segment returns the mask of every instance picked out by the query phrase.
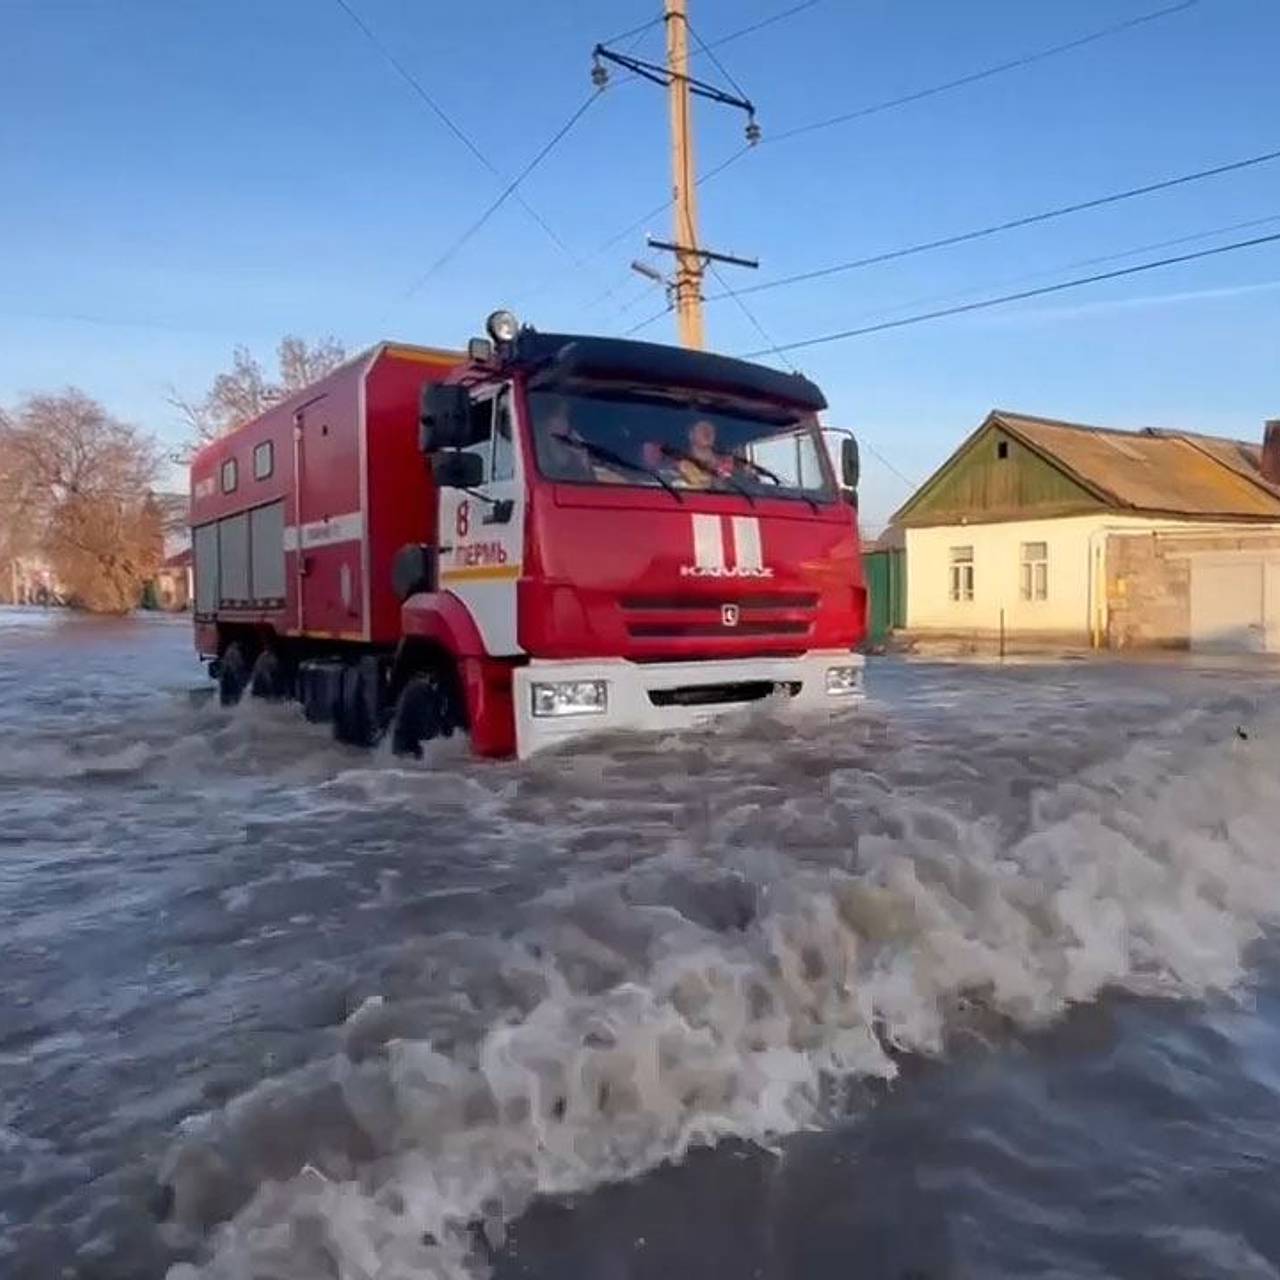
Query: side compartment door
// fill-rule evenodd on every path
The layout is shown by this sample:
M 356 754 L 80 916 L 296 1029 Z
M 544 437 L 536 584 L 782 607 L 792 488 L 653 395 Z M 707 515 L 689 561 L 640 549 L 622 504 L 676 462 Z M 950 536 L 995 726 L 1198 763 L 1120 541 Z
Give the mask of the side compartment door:
M 484 463 L 483 481 L 473 492 L 444 488 L 439 495 L 440 585 L 463 601 L 475 620 L 488 652 L 493 656 L 517 654 L 516 585 L 522 570 L 526 500 L 524 466 L 510 385 L 477 388 L 472 394 L 469 452 L 476 452 Z
M 296 474 L 293 511 L 285 511 L 284 545 L 296 555 L 293 564 L 298 631 L 333 638 L 360 639 L 364 630 L 362 565 L 366 531 L 361 483 L 358 430 L 326 394 L 302 406 L 295 414 L 294 427 Z

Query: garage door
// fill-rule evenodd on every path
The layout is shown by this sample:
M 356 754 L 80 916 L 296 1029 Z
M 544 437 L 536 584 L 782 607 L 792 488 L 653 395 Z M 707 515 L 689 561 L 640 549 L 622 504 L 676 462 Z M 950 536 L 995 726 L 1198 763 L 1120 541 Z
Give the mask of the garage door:
M 1246 557 L 1192 557 L 1190 593 L 1190 642 L 1193 649 L 1206 652 L 1257 653 L 1268 651 L 1268 641 L 1280 648 L 1280 628 L 1272 629 L 1270 636 L 1267 628 L 1266 586 L 1277 585 L 1274 567 L 1258 556 Z

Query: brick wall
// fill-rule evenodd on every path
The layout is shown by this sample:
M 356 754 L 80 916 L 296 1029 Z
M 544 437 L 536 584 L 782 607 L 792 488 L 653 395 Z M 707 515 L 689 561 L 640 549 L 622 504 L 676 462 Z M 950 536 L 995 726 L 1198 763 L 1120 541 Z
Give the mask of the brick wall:
M 1117 649 L 1136 647 L 1157 648 L 1188 648 L 1190 635 L 1190 555 L 1197 552 L 1280 549 L 1280 532 L 1255 533 L 1240 531 L 1189 535 L 1154 533 L 1108 535 L 1106 551 L 1107 646 Z

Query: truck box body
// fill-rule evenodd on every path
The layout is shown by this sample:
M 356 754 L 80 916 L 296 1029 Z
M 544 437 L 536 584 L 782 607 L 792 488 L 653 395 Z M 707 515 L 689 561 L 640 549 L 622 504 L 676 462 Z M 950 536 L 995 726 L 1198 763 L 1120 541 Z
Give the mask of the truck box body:
M 421 540 L 434 523 L 434 491 L 418 445 L 418 402 L 423 382 L 445 377 L 465 359 L 461 354 L 383 343 L 236 431 L 207 445 L 194 461 L 191 473 L 195 612 L 202 653 L 217 654 L 216 623 L 253 625 L 283 636 L 394 645 L 400 636 L 400 604 L 391 589 L 391 560 L 402 545 Z
M 449 712 L 482 755 L 524 754 L 591 729 L 681 726 L 780 688 L 800 707 L 826 707 L 829 696 L 859 693 L 865 601 L 854 509 L 841 498 L 815 417 L 822 396 L 803 379 L 716 356 L 618 340 L 524 333 L 489 357 L 384 342 L 197 454 L 191 472 L 197 649 L 222 669 L 221 680 L 267 654 L 314 719 L 333 717 L 341 736 L 370 737 L 369 725 L 391 723 L 410 682 L 435 679 L 452 690 Z M 424 387 L 453 388 L 465 436 L 441 445 L 420 432 Z M 409 552 L 423 567 L 406 587 L 399 566 Z M 469 452 L 475 484 L 449 468 Z M 328 680 L 318 711 L 313 686 Z

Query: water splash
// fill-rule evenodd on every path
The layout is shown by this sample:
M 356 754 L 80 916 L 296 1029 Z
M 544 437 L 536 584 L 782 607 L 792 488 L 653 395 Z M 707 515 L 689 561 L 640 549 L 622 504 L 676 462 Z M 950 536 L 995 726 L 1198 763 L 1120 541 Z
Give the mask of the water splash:
M 348 1019 L 337 1054 L 267 1083 L 193 1125 L 171 1151 L 164 1175 L 174 1192 L 173 1240 L 187 1248 L 210 1232 L 206 1262 L 175 1266 L 170 1280 L 376 1275 L 385 1280 L 472 1275 L 477 1255 L 536 1194 L 577 1191 L 630 1176 L 729 1135 L 763 1143 L 822 1122 L 841 1107 L 845 1082 L 894 1078 L 902 1054 L 939 1054 L 964 1026 L 1040 1027 L 1109 987 L 1182 998 L 1232 988 L 1242 976 L 1245 950 L 1273 918 L 1280 797 L 1274 774 L 1280 719 L 1259 713 L 1244 740 L 1226 729 L 1241 708 L 1230 699 L 1175 710 L 1096 764 L 1073 765 L 1071 743 L 1009 744 L 990 734 L 964 759 L 922 736 L 882 751 L 852 750 L 860 732 L 852 719 L 801 741 L 786 732 L 671 746 L 663 777 L 644 799 L 677 820 L 660 847 L 602 874 L 575 876 L 542 895 L 517 933 L 438 948 L 391 995 L 369 999 Z M 506 803 L 538 811 L 539 778 L 560 769 L 559 795 L 607 796 L 627 762 L 625 750 L 538 765 Z M 1003 760 L 1018 760 L 1027 803 L 1016 811 L 986 806 Z M 788 786 L 796 762 L 827 773 L 819 789 Z M 546 840 L 574 838 L 568 821 L 543 828 Z M 1124 733 L 1098 708 L 1097 735 Z M 1050 747 L 1056 764 L 1037 772 L 1035 754 Z M 688 769 L 701 773 L 705 791 L 690 790 Z

